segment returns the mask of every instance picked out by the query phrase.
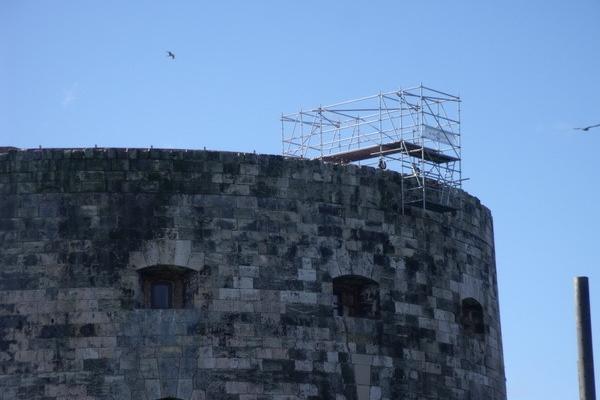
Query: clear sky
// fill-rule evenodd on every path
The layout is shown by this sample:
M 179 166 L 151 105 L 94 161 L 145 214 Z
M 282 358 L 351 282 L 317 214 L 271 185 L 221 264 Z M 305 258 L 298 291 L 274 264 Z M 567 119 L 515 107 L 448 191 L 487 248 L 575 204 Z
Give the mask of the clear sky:
M 591 277 L 593 322 L 600 344 L 600 128 L 582 133 L 571 128 L 600 123 L 600 3 L 596 0 L 430 1 L 106 1 L 44 1 L 4 0 L 0 2 L 0 145 L 59 147 L 92 146 L 201 148 L 279 153 L 281 148 L 279 114 L 422 83 L 462 97 L 463 175 L 470 178 L 464 188 L 481 199 L 494 214 L 507 382 L 510 400 L 561 400 L 577 398 L 576 350 L 572 280 L 577 274 Z M 173 61 L 165 56 L 168 49 L 178 57 Z M 600 361 L 600 346 L 596 346 L 596 358 Z

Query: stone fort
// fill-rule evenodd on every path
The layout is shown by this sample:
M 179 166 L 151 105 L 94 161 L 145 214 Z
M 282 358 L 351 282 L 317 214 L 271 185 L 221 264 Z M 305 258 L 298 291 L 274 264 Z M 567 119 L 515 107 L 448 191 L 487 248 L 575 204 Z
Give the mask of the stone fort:
M 460 190 L 458 210 L 443 213 L 414 207 L 401 208 L 402 174 L 387 170 L 273 156 L 227 152 L 186 150 L 88 148 L 68 149 L 3 150 L 0 155 L 0 399 L 255 400 L 329 399 L 334 400 L 506 400 L 491 212 L 474 197 Z

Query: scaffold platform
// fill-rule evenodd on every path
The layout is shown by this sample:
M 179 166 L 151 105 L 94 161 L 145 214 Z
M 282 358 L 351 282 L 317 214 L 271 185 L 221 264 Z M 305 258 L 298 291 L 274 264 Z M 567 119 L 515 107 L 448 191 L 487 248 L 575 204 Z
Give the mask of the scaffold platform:
M 394 154 L 401 153 L 417 158 L 424 158 L 425 160 L 439 164 L 457 161 L 459 161 L 459 158 L 442 153 L 434 149 L 425 147 L 406 141 L 399 141 L 391 143 L 387 143 L 380 145 L 333 154 L 322 156 L 323 161 L 338 163 L 349 163 L 371 159 L 375 157 L 390 156 Z

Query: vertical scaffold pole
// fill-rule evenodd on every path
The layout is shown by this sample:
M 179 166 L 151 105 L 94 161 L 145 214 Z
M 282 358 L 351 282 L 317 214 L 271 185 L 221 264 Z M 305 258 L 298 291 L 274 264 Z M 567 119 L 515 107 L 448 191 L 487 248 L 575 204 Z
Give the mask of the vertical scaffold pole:
M 426 188 L 426 178 L 424 172 L 425 159 L 424 152 L 425 141 L 423 136 L 424 126 L 424 107 L 423 86 L 422 81 L 419 88 L 419 92 L 420 104 L 419 102 L 420 110 L 420 134 L 419 143 L 421 147 L 421 157 L 419 166 L 421 171 L 422 177 L 422 208 L 426 210 L 426 195 L 427 197 Z
M 381 160 L 382 154 L 383 135 L 382 114 L 382 93 L 380 90 L 379 97 L 379 156 Z
M 323 158 L 323 112 L 322 105 L 320 105 L 319 108 L 319 125 L 320 145 L 320 159 L 322 162 Z
M 578 363 L 580 400 L 596 400 L 595 389 L 594 367 L 593 356 L 593 348 L 590 309 L 589 290 L 588 277 L 574 277 L 575 293 L 576 321 L 578 352 Z
M 284 115 L 282 112 L 281 117 L 281 127 L 282 145 L 282 155 L 286 156 L 285 145 L 285 141 L 284 122 Z
M 300 121 L 301 139 L 301 145 L 300 147 L 301 157 L 304 158 L 306 154 L 305 144 L 304 133 L 304 126 L 302 109 L 301 108 L 299 113 L 300 117 Z

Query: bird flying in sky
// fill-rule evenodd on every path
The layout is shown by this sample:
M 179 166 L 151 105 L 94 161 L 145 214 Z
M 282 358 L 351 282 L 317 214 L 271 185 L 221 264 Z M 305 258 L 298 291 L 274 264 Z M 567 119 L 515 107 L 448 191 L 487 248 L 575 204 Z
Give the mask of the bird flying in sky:
M 170 51 L 167 51 L 167 57 L 169 57 L 174 60 L 175 58 L 175 54 Z
M 600 127 L 600 124 L 594 124 L 596 125 L 592 125 L 584 127 L 578 128 L 574 128 L 574 130 L 589 131 L 589 129 L 597 127 Z

